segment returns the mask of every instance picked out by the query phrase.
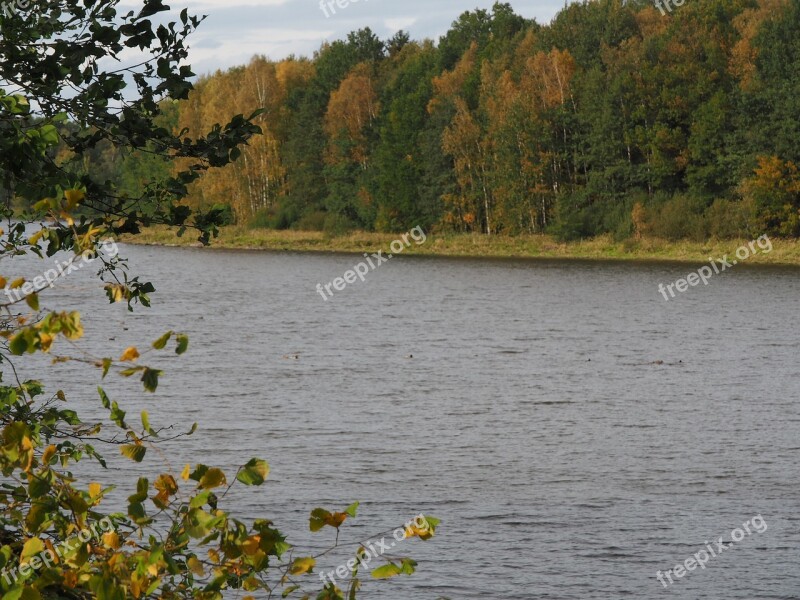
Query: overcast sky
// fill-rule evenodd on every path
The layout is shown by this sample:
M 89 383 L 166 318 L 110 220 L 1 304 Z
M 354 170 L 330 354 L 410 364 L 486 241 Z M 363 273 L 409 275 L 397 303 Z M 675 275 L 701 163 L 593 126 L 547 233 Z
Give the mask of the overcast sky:
M 462 12 L 479 8 L 490 9 L 495 0 L 358 0 L 341 9 L 334 3 L 335 15 L 328 9 L 328 18 L 320 7 L 320 0 L 168 0 L 176 16 L 187 5 L 194 14 L 207 14 L 208 18 L 190 39 L 192 47 L 190 59 L 194 71 L 199 74 L 246 63 L 254 54 L 263 54 L 273 59 L 280 59 L 292 54 L 310 56 L 324 41 L 342 38 L 351 31 L 368 26 L 384 40 L 400 29 L 409 31 L 413 39 L 438 38 Z M 564 0 L 521 0 L 510 2 L 516 12 L 527 18 L 535 18 L 540 22 L 549 22 L 564 4 Z

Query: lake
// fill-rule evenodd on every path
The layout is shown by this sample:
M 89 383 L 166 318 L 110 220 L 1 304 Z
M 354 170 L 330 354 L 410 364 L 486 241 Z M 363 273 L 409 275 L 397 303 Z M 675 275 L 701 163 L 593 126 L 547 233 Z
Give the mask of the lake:
M 443 520 L 431 542 L 403 541 L 393 553 L 408 555 L 420 562 L 415 576 L 364 584 L 363 597 L 386 599 L 610 599 L 705 598 L 800 599 L 800 406 L 799 349 L 800 269 L 738 266 L 666 303 L 657 289 L 697 269 L 688 265 L 397 257 L 325 302 L 314 288 L 341 276 L 360 260 L 360 256 L 255 252 L 122 246 L 133 272 L 154 282 L 153 308 L 128 313 L 123 305 L 110 306 L 89 269 L 68 276 L 42 299 L 45 306 L 87 310 L 85 350 L 118 356 L 128 344 L 144 348 L 168 329 L 192 336 L 187 355 L 149 354 L 141 362 L 165 368 L 158 394 L 143 397 L 139 383 L 110 376 L 103 385 L 137 423 L 138 409 L 148 408 L 153 425 L 200 426 L 195 436 L 166 445 L 163 457 L 151 452 L 141 466 L 115 458 L 109 471 L 88 474 L 108 484 L 138 472 L 154 478 L 168 468 L 179 474 L 185 462 L 204 462 L 233 472 L 253 455 L 268 459 L 273 471 L 262 488 L 238 488 L 224 503 L 245 518 L 272 518 L 304 555 L 329 546 L 332 535 L 308 533 L 308 513 L 317 506 L 340 510 L 357 500 L 362 503 L 353 526 L 343 528 L 342 540 L 354 542 L 389 531 L 423 511 Z M 768 524 L 665 588 L 655 574 L 668 571 L 758 515 Z M 72 364 L 55 367 L 67 395 L 90 414 L 103 415 L 97 397 L 98 371 Z M 332 570 L 351 554 L 337 551 L 319 563 Z M 134 492 L 132 480 L 111 503 Z

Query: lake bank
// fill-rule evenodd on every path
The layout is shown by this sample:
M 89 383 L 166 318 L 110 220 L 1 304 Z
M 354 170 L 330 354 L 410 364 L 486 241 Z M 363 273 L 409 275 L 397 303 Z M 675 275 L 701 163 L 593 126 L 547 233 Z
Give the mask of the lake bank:
M 587 240 L 563 243 L 548 235 L 508 236 L 491 236 L 467 234 L 428 234 L 426 242 L 418 245 L 412 240 L 403 254 L 434 256 L 511 258 L 551 258 L 597 260 L 667 261 L 694 263 L 705 263 L 711 258 L 720 259 L 726 255 L 733 256 L 738 248 L 749 245 L 750 240 L 732 240 L 700 242 L 684 241 L 675 242 L 650 238 L 617 242 L 610 235 Z M 212 248 L 305 252 L 354 253 L 388 251 L 392 241 L 400 239 L 402 234 L 354 232 L 336 236 L 320 232 L 263 230 L 238 227 L 222 228 L 219 237 L 212 242 Z M 747 264 L 800 265 L 800 239 L 772 239 L 773 250 L 766 254 L 756 245 L 758 253 L 748 258 Z M 124 236 L 121 241 L 142 245 L 169 246 L 200 246 L 190 231 L 181 238 L 177 237 L 174 230 L 162 227 L 151 228 L 136 236 Z

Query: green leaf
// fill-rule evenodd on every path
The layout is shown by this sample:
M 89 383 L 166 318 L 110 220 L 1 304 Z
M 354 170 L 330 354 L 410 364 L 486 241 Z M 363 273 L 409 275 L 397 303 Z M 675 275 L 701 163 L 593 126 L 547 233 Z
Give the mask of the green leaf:
M 126 412 L 120 409 L 117 402 L 112 402 L 111 407 L 110 417 L 113 422 L 119 427 L 123 429 L 127 429 L 128 427 L 125 421 Z
M 357 517 L 356 516 L 357 510 L 359 506 L 360 502 L 356 502 L 352 504 L 344 511 L 349 517 L 353 518 Z
M 181 355 L 187 351 L 189 343 L 189 339 L 188 336 L 182 334 L 177 336 L 177 341 L 176 354 Z
M 41 595 L 37 590 L 28 586 L 23 587 L 18 587 L 8 592 L 3 595 L 3 600 L 41 600 Z
M 142 411 L 141 415 L 141 419 L 144 431 L 145 431 L 150 435 L 157 438 L 157 434 L 152 428 L 149 421 L 149 415 L 147 411 Z
M 111 402 L 105 391 L 100 387 L 98 387 L 98 392 L 100 396 L 102 404 L 105 409 L 110 409 L 111 405 Z
M 27 337 L 23 331 L 12 338 L 10 342 L 9 347 L 10 352 L 14 355 L 19 356 L 23 355 L 28 349 L 28 344 Z
M 146 518 L 146 512 L 141 502 L 131 502 L 128 507 L 128 515 L 135 520 L 140 520 Z
M 401 566 L 401 573 L 407 575 L 412 575 L 415 571 L 418 563 L 411 559 L 403 559 Z
M 154 394 L 158 386 L 158 381 L 159 377 L 162 373 L 162 371 L 151 369 L 146 367 L 141 379 L 143 383 L 146 390 Z
M 35 477 L 30 481 L 29 488 L 29 494 L 32 500 L 41 498 L 47 494 L 50 491 L 51 487 L 50 483 L 45 479 L 41 477 Z
M 41 139 L 49 146 L 56 146 L 59 142 L 58 130 L 52 125 L 48 124 L 43 126 L 39 130 L 41 135 Z
M 174 332 L 169 331 L 153 343 L 153 349 L 160 350 L 164 349 L 166 345 L 170 339 Z
M 244 466 L 237 476 L 237 480 L 246 485 L 251 486 L 259 486 L 263 484 L 268 476 L 270 468 L 266 461 L 259 459 L 253 458 Z
M 206 504 L 211 496 L 211 492 L 207 490 L 198 494 L 198 495 L 191 499 L 189 504 L 191 508 L 200 508 Z
M 312 510 L 310 518 L 310 532 L 316 532 L 322 529 L 326 524 L 331 515 L 330 511 L 320 508 Z
M 386 579 L 394 577 L 402 573 L 401 568 L 396 565 L 392 563 L 389 563 L 373 570 L 371 574 L 373 578 L 378 579 Z
M 39 301 L 38 294 L 32 293 L 25 298 L 27 304 L 32 310 L 37 311 L 39 310 Z

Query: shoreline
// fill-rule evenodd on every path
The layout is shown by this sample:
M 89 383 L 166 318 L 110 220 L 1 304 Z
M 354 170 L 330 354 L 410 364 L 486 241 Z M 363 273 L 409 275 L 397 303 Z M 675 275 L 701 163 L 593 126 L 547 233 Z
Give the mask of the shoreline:
M 675 242 L 651 238 L 618 242 L 607 236 L 581 241 L 562 243 L 547 235 L 503 236 L 489 236 L 474 234 L 428 234 L 425 242 L 419 245 L 412 241 L 402 254 L 416 256 L 515 259 L 560 259 L 633 262 L 668 262 L 692 264 L 708 263 L 710 258 L 718 259 L 735 254 L 737 249 L 748 244 L 751 240 L 716 240 L 704 242 L 679 241 Z M 400 239 L 401 234 L 353 232 L 337 236 L 320 232 L 254 229 L 239 227 L 228 227 L 220 229 L 220 236 L 212 241 L 208 249 L 354 254 L 387 250 L 392 241 Z M 787 266 L 800 266 L 800 240 L 772 238 L 773 252 L 760 251 L 741 264 Z M 118 241 L 135 245 L 203 248 L 189 230 L 181 239 L 165 226 L 145 230 L 141 234 L 124 236 Z

